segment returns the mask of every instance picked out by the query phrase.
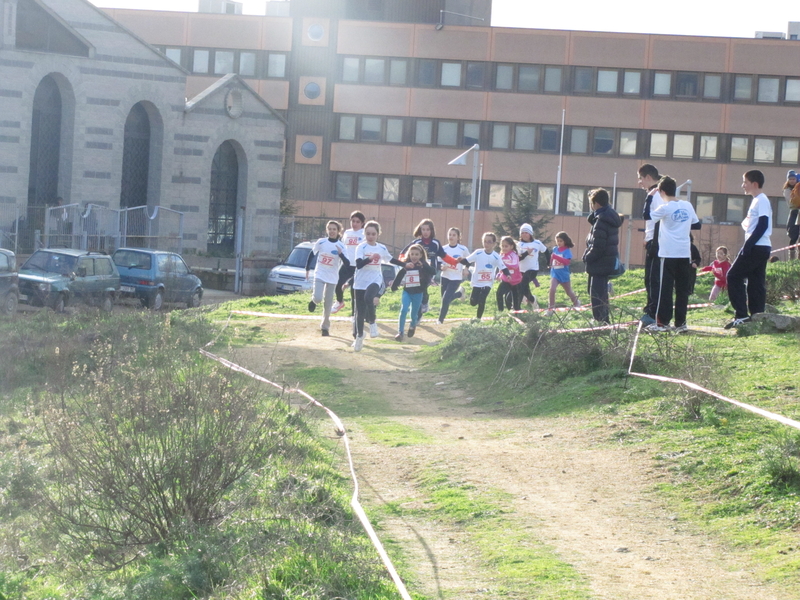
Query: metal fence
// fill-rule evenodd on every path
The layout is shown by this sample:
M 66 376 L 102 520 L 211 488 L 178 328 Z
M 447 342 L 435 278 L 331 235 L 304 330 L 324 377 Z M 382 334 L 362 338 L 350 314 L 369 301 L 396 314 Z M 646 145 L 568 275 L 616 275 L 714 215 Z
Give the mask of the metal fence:
M 349 217 L 318 217 L 280 216 L 278 250 L 279 256 L 286 257 L 297 244 L 304 241 L 314 241 L 326 235 L 326 225 L 329 220 L 336 220 L 346 229 L 350 227 Z M 396 232 L 395 221 L 380 221 L 381 228 L 380 243 L 384 244 L 391 253 L 395 254 L 401 250 L 413 239 L 410 231 Z
M 142 206 L 119 210 L 119 220 L 120 246 L 148 248 L 182 253 L 183 233 L 183 213 L 175 210 L 159 206 L 154 207 L 152 216 L 149 214 L 150 210 L 147 206 Z
M 15 253 L 19 252 L 19 243 L 20 239 L 19 230 L 25 227 L 20 227 L 22 214 L 20 208 L 17 204 L 0 204 L 0 247 L 14 251 Z

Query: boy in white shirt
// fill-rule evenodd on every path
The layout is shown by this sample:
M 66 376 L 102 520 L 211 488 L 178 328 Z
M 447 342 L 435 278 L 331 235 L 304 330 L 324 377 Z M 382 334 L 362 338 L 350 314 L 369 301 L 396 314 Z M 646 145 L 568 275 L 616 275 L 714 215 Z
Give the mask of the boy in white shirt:
M 658 286 L 659 272 L 658 237 L 659 224 L 647 216 L 651 212 L 662 206 L 665 202 L 658 190 L 658 184 L 660 176 L 657 168 L 651 164 L 642 164 L 637 172 L 639 186 L 647 192 L 643 210 L 643 214 L 645 221 L 645 234 L 644 239 L 645 255 L 644 281 L 647 294 L 647 302 L 642 320 L 643 324 L 647 325 L 655 323 L 658 294 L 653 292 L 653 288 Z
M 745 242 L 729 270 L 727 276 L 729 300 L 735 311 L 734 319 L 725 325 L 726 330 L 750 321 L 752 314 L 764 312 L 766 303 L 766 266 L 771 253 L 772 209 L 768 197 L 761 192 L 765 182 L 764 174 L 758 170 L 749 170 L 743 176 L 742 187 L 746 194 L 754 197 L 741 227 L 745 230 Z

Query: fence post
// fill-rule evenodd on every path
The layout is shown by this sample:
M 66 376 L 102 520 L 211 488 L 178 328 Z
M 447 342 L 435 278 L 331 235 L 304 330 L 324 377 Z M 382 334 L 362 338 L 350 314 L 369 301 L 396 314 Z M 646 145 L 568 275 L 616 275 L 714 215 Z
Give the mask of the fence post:
M 242 245 L 243 237 L 244 217 L 245 207 L 241 207 L 237 217 L 235 243 L 235 254 L 236 258 L 235 269 L 234 293 L 241 294 L 242 280 Z
M 44 247 L 49 249 L 50 244 L 50 240 L 49 236 L 51 220 L 51 207 L 46 207 L 45 210 L 44 236 Z

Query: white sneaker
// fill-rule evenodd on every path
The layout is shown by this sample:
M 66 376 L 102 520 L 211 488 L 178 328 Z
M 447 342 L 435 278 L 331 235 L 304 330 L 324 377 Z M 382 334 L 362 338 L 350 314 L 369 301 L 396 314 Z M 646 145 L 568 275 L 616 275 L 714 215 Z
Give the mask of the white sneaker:
M 536 298 L 534 296 L 534 299 L 532 305 L 532 309 L 535 310 L 539 310 L 540 307 Z
M 460 285 L 454 295 L 454 298 L 458 298 L 459 300 L 463 300 L 465 297 L 465 290 L 463 285 Z
M 380 334 L 378 328 L 377 323 L 374 323 L 370 324 L 370 337 L 373 338 L 378 338 Z
M 443 325 L 444 323 L 444 321 L 442 320 L 437 320 L 437 325 Z
M 338 301 L 333 304 L 331 311 L 331 315 L 336 313 L 344 307 L 344 302 L 338 302 Z
M 544 315 L 549 317 L 553 315 L 555 311 L 552 309 L 547 309 L 549 310 L 545 311 Z
M 688 332 L 689 330 L 687 324 L 684 324 L 679 326 L 675 327 L 674 332 L 678 334 Z
M 423 303 L 425 304 L 422 304 L 420 310 L 420 314 L 424 314 L 428 312 L 429 310 L 429 306 L 427 303 Z
M 355 352 L 360 352 L 362 349 L 364 340 L 364 336 L 359 336 L 361 337 L 357 337 L 353 345 L 353 347 Z

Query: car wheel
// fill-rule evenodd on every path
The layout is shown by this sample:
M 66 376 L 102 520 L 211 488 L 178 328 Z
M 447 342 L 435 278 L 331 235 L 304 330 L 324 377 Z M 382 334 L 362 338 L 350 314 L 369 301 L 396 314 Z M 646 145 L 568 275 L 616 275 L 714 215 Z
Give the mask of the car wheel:
M 9 292 L 6 296 L 0 308 L 1 312 L 6 315 L 10 315 L 14 314 L 17 310 L 19 299 L 18 295 L 14 292 Z
M 163 308 L 164 300 L 164 293 L 163 289 L 158 289 L 154 295 L 150 298 L 148 306 L 154 311 L 159 311 Z
M 202 298 L 200 290 L 195 290 L 192 294 L 187 304 L 187 308 L 196 308 L 200 306 Z
M 57 313 L 65 313 L 66 300 L 64 294 L 59 294 L 53 306 L 54 311 Z
M 106 294 L 102 299 L 100 306 L 102 311 L 108 313 L 112 312 L 114 303 L 113 296 L 110 294 Z

